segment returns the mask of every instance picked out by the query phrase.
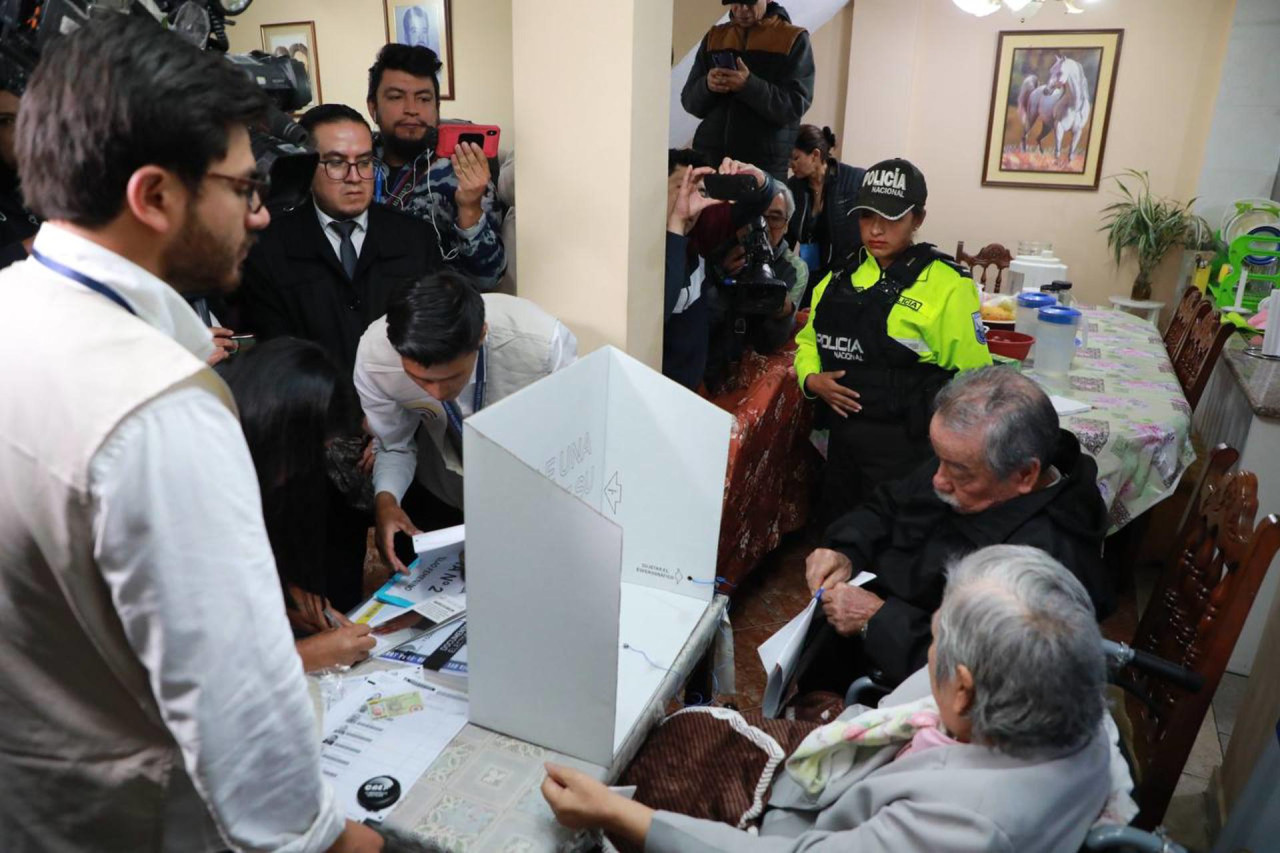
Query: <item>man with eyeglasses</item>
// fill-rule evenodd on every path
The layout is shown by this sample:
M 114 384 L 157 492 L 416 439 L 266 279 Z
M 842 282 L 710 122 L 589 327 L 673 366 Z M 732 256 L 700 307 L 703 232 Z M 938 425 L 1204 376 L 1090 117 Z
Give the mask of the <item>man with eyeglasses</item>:
M 315 715 L 289 625 L 262 514 L 258 483 L 229 389 L 204 363 L 214 350 L 210 333 L 182 294 L 233 289 L 254 234 L 270 221 L 246 127 L 262 120 L 268 101 L 251 79 L 215 53 L 204 53 L 145 17 L 106 14 L 47 44 L 29 83 L 15 133 L 21 183 L 43 223 L 29 258 L 0 272 L 0 510 L 0 841 L 6 853 L 60 850 L 131 851 L 378 851 L 384 842 L 371 828 L 347 820 L 321 769 Z
M 273 219 L 246 261 L 237 331 L 251 332 L 263 338 L 286 335 L 318 342 L 348 375 L 353 370 L 359 338 L 371 322 L 386 313 L 388 295 L 397 283 L 436 271 L 442 264 L 440 245 L 430 226 L 407 214 L 372 203 L 377 168 L 371 131 L 360 113 L 340 103 L 313 107 L 300 120 L 321 158 L 312 183 L 312 202 Z

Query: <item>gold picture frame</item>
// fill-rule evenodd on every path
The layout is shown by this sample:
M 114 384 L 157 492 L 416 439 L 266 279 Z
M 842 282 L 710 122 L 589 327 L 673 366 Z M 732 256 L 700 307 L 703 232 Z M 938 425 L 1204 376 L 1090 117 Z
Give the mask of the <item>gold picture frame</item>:
M 1001 31 L 999 35 L 984 160 L 982 185 L 1048 189 L 1098 190 L 1124 30 L 1117 29 L 1055 31 Z
M 299 114 L 323 102 L 320 79 L 320 68 L 314 21 L 285 22 L 260 25 L 263 51 L 270 55 L 288 55 L 302 62 L 306 69 L 310 82 L 313 99 L 294 113 Z

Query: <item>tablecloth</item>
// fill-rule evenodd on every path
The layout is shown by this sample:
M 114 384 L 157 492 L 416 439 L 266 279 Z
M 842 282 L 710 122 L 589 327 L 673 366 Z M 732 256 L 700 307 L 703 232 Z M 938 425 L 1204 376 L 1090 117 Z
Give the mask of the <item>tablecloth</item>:
M 731 592 L 780 541 L 782 536 L 803 526 L 807 518 L 810 491 L 817 478 L 820 460 L 808 441 L 814 406 L 802 396 L 797 383 L 789 372 L 794 360 L 795 343 L 772 355 L 764 357 L 751 351 L 745 352 L 729 388 L 712 400 L 734 416 L 727 472 L 717 572 L 727 582 L 723 588 Z
M 1172 493 L 1183 473 L 1196 457 L 1191 440 L 1191 412 L 1157 329 L 1145 319 L 1119 311 L 1084 308 L 1084 320 L 1089 324 L 1086 345 L 1077 351 L 1065 385 L 1048 385 L 1046 389 L 1093 406 L 1089 412 L 1062 418 L 1062 426 L 1074 433 L 1098 465 L 1098 485 L 1110 513 L 1112 533 Z M 1028 360 L 1023 367 L 1034 377 L 1034 361 Z

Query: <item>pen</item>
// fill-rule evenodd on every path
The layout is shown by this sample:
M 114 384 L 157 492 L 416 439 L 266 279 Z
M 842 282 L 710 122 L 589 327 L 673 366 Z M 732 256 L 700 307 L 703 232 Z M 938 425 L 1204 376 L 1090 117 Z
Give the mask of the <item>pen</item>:
M 322 611 L 324 616 L 331 628 L 338 628 L 341 624 L 333 613 L 330 608 L 326 608 Z
M 821 601 L 825 587 L 820 587 L 815 594 L 815 598 L 818 602 L 822 602 Z

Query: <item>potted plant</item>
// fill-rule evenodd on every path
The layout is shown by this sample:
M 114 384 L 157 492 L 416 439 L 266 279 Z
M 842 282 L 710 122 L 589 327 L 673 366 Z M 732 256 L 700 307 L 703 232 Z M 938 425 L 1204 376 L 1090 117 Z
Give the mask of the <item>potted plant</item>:
M 1206 220 L 1190 211 L 1195 199 L 1185 203 L 1153 196 L 1150 190 L 1148 173 L 1130 169 L 1121 176 L 1111 176 L 1125 198 L 1104 208 L 1105 223 L 1099 230 L 1107 232 L 1108 247 L 1113 251 L 1117 266 L 1121 263 L 1125 251 L 1131 249 L 1136 253 L 1139 270 L 1134 282 L 1131 295 L 1134 300 L 1148 300 L 1151 295 L 1151 275 L 1162 259 L 1174 248 L 1197 248 L 1213 238 Z

